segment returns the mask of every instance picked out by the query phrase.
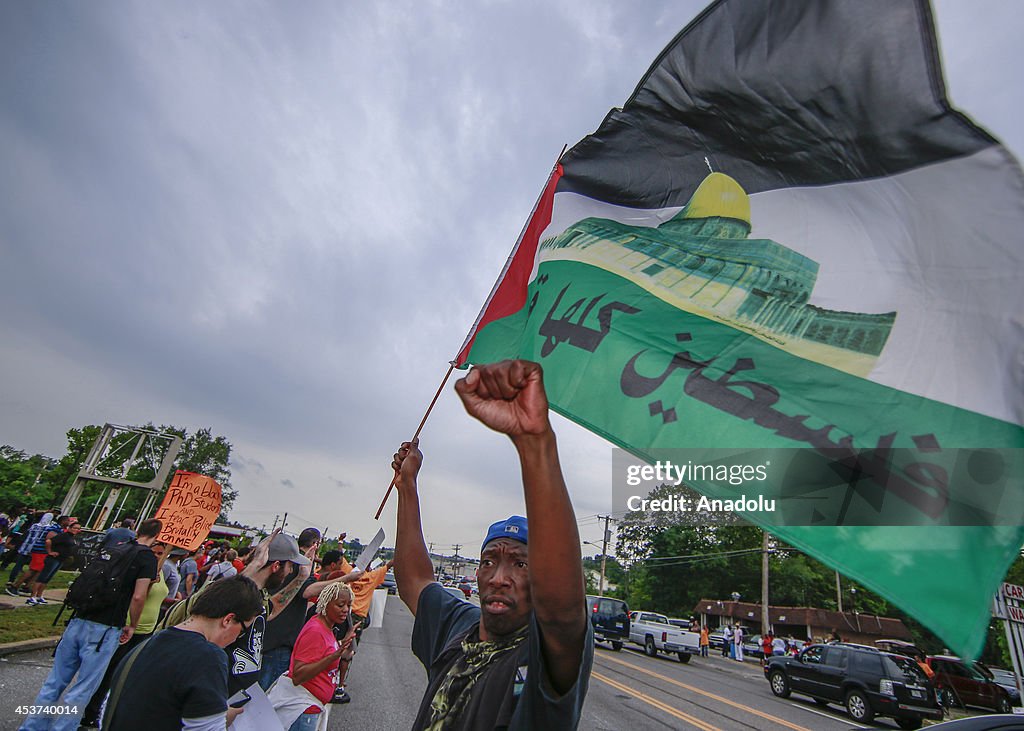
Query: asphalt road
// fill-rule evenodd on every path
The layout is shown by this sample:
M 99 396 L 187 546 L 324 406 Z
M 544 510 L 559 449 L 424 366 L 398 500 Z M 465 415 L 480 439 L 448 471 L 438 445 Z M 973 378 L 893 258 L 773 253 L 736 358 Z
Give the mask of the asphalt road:
M 580 728 L 589 731 L 662 731 L 666 729 L 735 730 L 824 731 L 864 728 L 849 721 L 835 705 L 823 708 L 797 696 L 784 700 L 773 697 L 757 661 L 740 663 L 720 657 L 694 658 L 685 666 L 672 657 L 648 658 L 639 649 L 616 652 L 601 644 L 596 648 L 594 667 Z M 367 629 L 348 680 L 352 703 L 332 706 L 329 730 L 395 731 L 410 728 L 426 685 L 426 673 L 409 649 L 413 617 L 396 596 L 390 596 L 383 627 Z M 51 651 L 35 651 L 0 658 L 0 731 L 17 729 L 16 705 L 31 702 L 51 666 Z M 873 728 L 897 728 L 890 719 L 877 721 Z
M 810 699 L 778 699 L 772 695 L 757 661 L 741 663 L 717 656 L 694 658 L 685 666 L 673 657 L 649 658 L 638 649 L 616 652 L 600 644 L 595 651 L 594 668 L 580 726 L 588 731 L 662 731 L 668 729 L 734 730 L 773 729 L 796 731 L 829 731 L 861 728 L 842 715 L 837 707 L 818 708 Z M 393 596 L 389 598 L 383 629 L 367 630 L 348 684 L 353 701 L 332 711 L 330 731 L 355 728 L 389 730 L 410 728 L 426 685 L 426 674 L 409 649 L 413 618 L 400 600 Z M 881 720 L 876 728 L 897 728 L 891 721 Z

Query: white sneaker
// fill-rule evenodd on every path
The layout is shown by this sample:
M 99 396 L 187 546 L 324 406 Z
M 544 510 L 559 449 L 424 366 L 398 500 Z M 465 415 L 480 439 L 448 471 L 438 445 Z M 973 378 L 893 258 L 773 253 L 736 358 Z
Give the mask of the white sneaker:
M 26 605 L 29 606 L 34 606 L 38 603 L 36 599 L 33 597 L 31 597 L 27 599 Z
M 41 596 L 36 599 L 36 604 L 39 605 L 45 605 L 49 603 Z

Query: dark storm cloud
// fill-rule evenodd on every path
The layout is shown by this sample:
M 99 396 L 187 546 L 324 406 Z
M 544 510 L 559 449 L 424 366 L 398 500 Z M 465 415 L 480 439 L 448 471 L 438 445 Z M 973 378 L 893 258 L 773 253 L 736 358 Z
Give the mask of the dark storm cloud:
M 321 501 L 341 500 L 348 515 L 372 513 L 389 477 L 390 454 L 411 432 L 492 285 L 560 149 L 593 130 L 611 107 L 622 103 L 663 46 L 702 8 L 702 3 L 490 3 L 473 7 L 439 3 L 176 3 L 49 2 L 0 5 L 0 257 L 0 332 L 7 355 L 0 364 L 0 442 L 58 455 L 68 426 L 88 420 L 209 425 L 234 443 L 240 509 L 281 510 L 275 491 L 295 479 L 297 509 L 314 516 Z M 449 493 L 484 503 L 486 495 L 519 500 L 514 456 L 499 439 L 470 423 L 449 391 L 423 433 L 429 473 Z M 943 49 L 989 76 L 992 63 L 972 55 L 980 45 L 1015 49 L 999 59 L 1004 86 L 988 80 L 985 89 L 1006 89 L 1021 52 L 1002 39 L 1012 22 L 985 26 L 999 36 L 961 47 L 951 29 Z M 936 13 L 970 29 L 972 4 L 941 3 Z M 580 482 L 597 480 L 602 468 L 589 464 L 567 465 Z M 1015 130 L 1019 95 L 1003 94 L 998 102 Z M 579 498 L 582 513 L 604 511 L 598 496 Z M 589 461 L 606 448 L 586 446 L 577 451 Z M 565 425 L 562 441 L 589 440 Z M 490 518 L 463 510 L 468 525 Z

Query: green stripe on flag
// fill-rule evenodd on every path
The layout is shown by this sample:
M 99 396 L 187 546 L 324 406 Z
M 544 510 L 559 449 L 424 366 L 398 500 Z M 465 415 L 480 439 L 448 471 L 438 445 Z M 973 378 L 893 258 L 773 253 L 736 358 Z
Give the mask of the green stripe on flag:
M 526 308 L 486 327 L 478 335 L 468 360 L 479 363 L 519 357 L 542 363 L 553 409 L 637 455 L 659 448 L 755 448 L 798 447 L 943 449 L 972 447 L 1017 448 L 1024 446 L 1024 430 L 1020 426 L 893 389 L 819 363 L 802 359 L 731 325 L 673 307 L 627 279 L 600 268 L 573 261 L 545 261 L 529 287 Z M 998 583 L 1024 540 L 1024 527 L 772 527 L 772 532 L 853 578 L 915 615 L 959 652 L 975 656 L 984 640 L 990 589 Z

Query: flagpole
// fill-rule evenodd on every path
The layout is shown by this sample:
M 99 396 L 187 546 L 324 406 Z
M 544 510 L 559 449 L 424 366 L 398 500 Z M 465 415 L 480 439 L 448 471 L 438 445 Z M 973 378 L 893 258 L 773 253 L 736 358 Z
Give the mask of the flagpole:
M 426 421 L 441 393 L 455 367 L 455 362 L 451 361 L 449 368 L 422 418 L 410 442 L 417 439 Z M 379 520 L 380 515 L 383 510 L 397 479 L 397 472 L 393 477 L 385 495 L 376 512 L 374 519 Z
M 477 329 L 518 252 L 519 247 L 534 216 L 543 199 L 544 193 L 562 158 L 569 147 L 565 144 L 558 155 L 544 186 L 523 226 L 514 246 L 508 257 L 491 290 L 469 330 L 465 339 L 457 352 L 456 359 L 470 343 Z
M 501 283 L 512 261 L 540 203 L 548 184 L 568 146 L 563 145 L 544 187 L 524 225 L 513 249 L 474 322 L 468 332 L 463 344 L 457 352 L 456 359 L 450 362 L 449 368 L 435 394 L 412 438 L 413 441 L 418 437 L 431 411 L 447 381 L 458 362 L 458 355 L 466 348 L 483 317 L 494 295 Z M 380 515 L 384 508 L 397 479 L 397 472 L 393 477 L 384 497 L 374 516 L 374 520 L 379 520 Z

